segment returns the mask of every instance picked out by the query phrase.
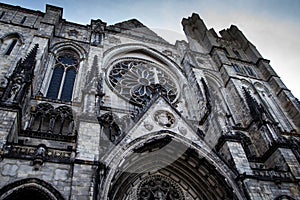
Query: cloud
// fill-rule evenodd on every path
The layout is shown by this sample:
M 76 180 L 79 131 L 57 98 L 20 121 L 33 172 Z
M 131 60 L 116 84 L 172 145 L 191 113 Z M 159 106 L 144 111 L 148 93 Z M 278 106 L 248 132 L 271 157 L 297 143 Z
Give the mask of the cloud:
M 231 24 L 237 25 L 240 30 L 242 31 L 249 41 L 255 45 L 264 58 L 269 59 L 273 68 L 296 97 L 300 98 L 300 89 L 299 85 L 300 69 L 300 41 L 298 37 L 300 34 L 300 27 L 298 23 L 291 21 L 286 21 L 286 19 L 282 19 L 277 16 L 264 13 L 254 13 L 248 10 L 232 11 L 228 10 L 224 13 L 208 9 L 201 12 L 201 13 L 196 10 L 195 12 L 200 13 L 208 29 L 213 28 L 218 32 L 220 30 L 229 28 Z
M 265 0 L 253 0 L 249 1 L 235 0 L 226 0 L 222 1 L 214 0 L 192 0 L 188 1 L 176 0 L 154 0 L 150 1 L 120 0 L 113 1 L 105 0 L 87 0 L 83 1 L 79 0 L 75 1 L 59 0 L 43 0 L 36 2 L 32 1 L 10 0 L 3 0 L 8 3 L 27 7 L 33 9 L 39 9 L 44 11 L 46 3 L 64 7 L 64 18 L 71 21 L 83 24 L 88 24 L 91 19 L 100 19 L 110 24 L 123 21 L 132 18 L 136 18 L 150 28 L 154 27 L 156 32 L 163 29 L 159 34 L 171 41 L 176 37 L 181 40 L 184 39 L 181 23 L 182 18 L 190 16 L 194 12 L 199 13 L 204 20 L 208 28 L 213 28 L 217 31 L 225 28 L 229 28 L 231 24 L 236 24 L 243 32 L 246 36 L 257 48 L 265 58 L 271 60 L 271 64 L 275 70 L 281 77 L 289 89 L 300 99 L 300 92 L 299 81 L 300 74 L 298 66 L 300 62 L 300 41 L 297 37 L 300 33 L 299 13 L 300 1 L 294 0 L 288 0 L 284 1 L 278 0 L 269 1 Z

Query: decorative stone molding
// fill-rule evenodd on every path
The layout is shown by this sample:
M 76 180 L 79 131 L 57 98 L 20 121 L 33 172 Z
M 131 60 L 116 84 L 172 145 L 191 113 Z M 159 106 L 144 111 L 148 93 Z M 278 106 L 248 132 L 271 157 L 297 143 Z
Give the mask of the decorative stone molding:
M 151 200 L 153 199 L 166 200 L 170 199 L 175 200 L 185 200 L 184 195 L 177 183 L 169 178 L 159 175 L 153 175 L 147 177 L 143 179 L 142 180 L 138 187 L 136 197 L 137 200 Z

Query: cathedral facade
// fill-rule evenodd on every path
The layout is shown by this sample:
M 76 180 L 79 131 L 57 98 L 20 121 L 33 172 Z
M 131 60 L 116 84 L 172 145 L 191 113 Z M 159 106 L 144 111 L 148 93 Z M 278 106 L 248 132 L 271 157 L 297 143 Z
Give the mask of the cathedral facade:
M 187 40 L 170 44 L 136 19 L 109 25 L 99 19 L 93 20 L 87 25 L 76 24 L 63 19 L 63 8 L 47 5 L 45 12 L 37 11 L 0 3 L 0 117 L 0 200 L 38 199 L 61 200 L 65 199 L 136 200 L 265 199 L 300 199 L 300 104 L 269 64 L 269 60 L 262 57 L 256 48 L 235 25 L 221 31 L 219 35 L 212 29 L 208 29 L 197 13 L 181 21 Z

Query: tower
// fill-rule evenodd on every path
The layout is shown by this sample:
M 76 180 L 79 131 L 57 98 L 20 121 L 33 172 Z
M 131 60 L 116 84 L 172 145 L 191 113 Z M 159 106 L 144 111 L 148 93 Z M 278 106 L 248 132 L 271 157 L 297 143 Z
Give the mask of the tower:
M 202 19 L 196 14 L 181 21 L 188 41 L 177 41 L 174 45 L 170 44 L 135 18 L 109 26 L 98 18 L 87 25 L 78 24 L 62 19 L 64 9 L 47 4 L 45 13 L 0 3 L 0 19 L 1 35 L 0 113 L 2 120 L 0 124 L 0 199 L 97 199 L 106 200 L 159 199 L 170 200 L 223 199 L 296 199 L 300 197 L 299 182 L 300 176 L 299 155 L 300 103 L 284 85 L 267 60 L 263 58 L 255 47 L 235 25 L 221 32 L 219 37 L 213 29 L 208 30 Z

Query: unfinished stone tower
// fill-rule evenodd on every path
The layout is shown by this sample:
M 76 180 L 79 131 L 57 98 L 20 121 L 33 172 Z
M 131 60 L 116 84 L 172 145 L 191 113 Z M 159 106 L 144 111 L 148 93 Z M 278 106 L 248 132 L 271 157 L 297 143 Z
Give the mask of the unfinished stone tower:
M 221 32 L 219 37 L 213 29 L 208 30 L 204 23 L 197 14 L 181 21 L 188 41 L 177 41 L 175 45 L 170 44 L 136 19 L 109 25 L 99 19 L 93 20 L 87 25 L 76 24 L 62 18 L 63 8 L 47 5 L 45 12 L 35 11 L 15 6 L 0 4 L 0 168 L 0 200 L 40 199 L 57 200 L 67 199 L 132 200 L 265 199 L 299 199 L 300 195 L 300 145 L 300 103 L 284 85 L 267 60 L 262 57 L 255 47 L 235 25 Z

